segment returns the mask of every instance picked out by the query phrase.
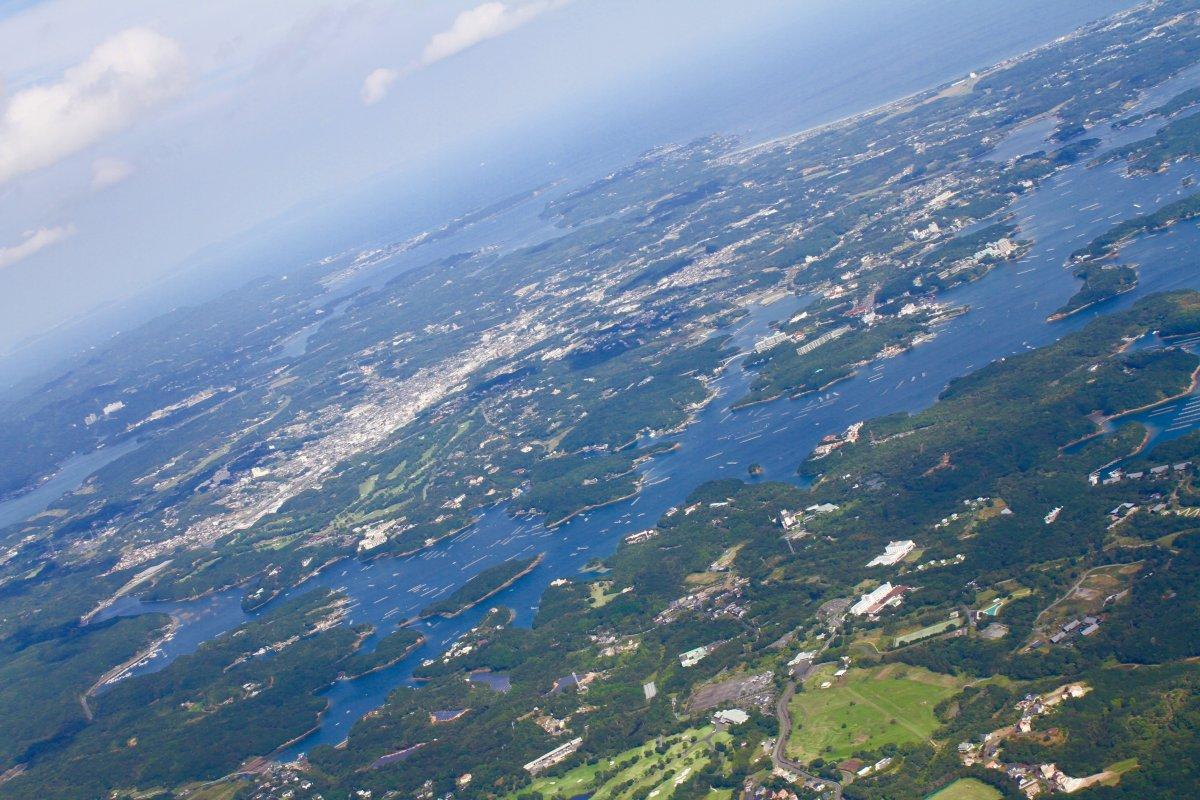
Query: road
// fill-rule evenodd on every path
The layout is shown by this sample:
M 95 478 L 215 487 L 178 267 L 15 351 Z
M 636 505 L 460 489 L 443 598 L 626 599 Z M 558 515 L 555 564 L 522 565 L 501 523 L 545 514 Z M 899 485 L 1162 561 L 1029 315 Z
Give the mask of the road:
M 817 783 L 832 791 L 831 800 L 841 800 L 843 789 L 841 783 L 823 778 L 807 771 L 806 767 L 787 758 L 786 749 L 792 727 L 789 704 L 796 687 L 796 681 L 790 678 L 776 705 L 776 716 L 779 723 L 779 734 L 771 754 L 773 764 L 777 768 L 789 771 L 802 777 L 806 784 Z M 801 681 L 816 665 L 808 667 L 800 677 Z

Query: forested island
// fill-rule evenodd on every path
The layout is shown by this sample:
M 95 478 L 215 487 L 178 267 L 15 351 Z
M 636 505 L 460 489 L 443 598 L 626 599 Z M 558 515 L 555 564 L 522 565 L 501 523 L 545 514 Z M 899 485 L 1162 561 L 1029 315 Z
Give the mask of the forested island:
M 424 607 L 418 615 L 422 618 L 436 616 L 453 617 L 486 600 L 511 585 L 534 569 L 544 559 L 544 553 L 525 559 L 513 559 L 490 567 L 472 576 L 469 580 L 446 597 Z

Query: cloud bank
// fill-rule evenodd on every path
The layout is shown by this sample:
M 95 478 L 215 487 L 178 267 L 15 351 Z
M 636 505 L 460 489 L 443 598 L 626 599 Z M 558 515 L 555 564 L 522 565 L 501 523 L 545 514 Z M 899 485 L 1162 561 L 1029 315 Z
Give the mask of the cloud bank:
M 398 77 L 397 71 L 389 68 L 378 68 L 371 72 L 364 81 L 361 91 L 362 102 L 366 105 L 374 105 L 385 98 L 391 86 Z
M 0 113 L 0 183 L 50 165 L 127 126 L 153 106 L 180 93 L 187 81 L 187 62 L 179 45 L 173 40 L 146 28 L 130 28 L 101 43 L 82 63 L 66 70 L 60 81 L 24 89 L 13 94 Z
M 61 226 L 49 228 L 43 228 L 26 233 L 24 238 L 20 243 L 7 247 L 0 247 L 0 270 L 10 267 L 73 234 L 75 229 L 71 226 Z
M 426 66 L 454 55 L 482 42 L 507 33 L 529 22 L 544 13 L 564 5 L 567 0 L 535 0 L 518 5 L 512 5 L 497 1 L 484 3 L 472 9 L 459 13 L 450 28 L 433 36 L 425 47 L 421 55 L 420 64 Z

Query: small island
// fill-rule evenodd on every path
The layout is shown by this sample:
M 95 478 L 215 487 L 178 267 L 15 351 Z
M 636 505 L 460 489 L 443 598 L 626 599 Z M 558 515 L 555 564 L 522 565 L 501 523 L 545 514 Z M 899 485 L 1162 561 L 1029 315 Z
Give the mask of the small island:
M 752 477 L 761 477 L 764 473 L 764 468 L 758 463 L 751 463 L 748 468 L 748 474 Z
M 1163 231 L 1175 224 L 1193 219 L 1200 215 L 1200 194 L 1195 194 L 1163 206 L 1156 211 L 1128 219 L 1114 225 L 1087 245 L 1073 252 L 1068 259 L 1068 265 L 1076 277 L 1083 281 L 1083 285 L 1067 302 L 1048 317 L 1048 321 L 1058 321 L 1104 301 L 1136 289 L 1138 277 L 1136 270 L 1131 266 L 1114 262 L 1123 247 L 1138 237 Z
M 448 618 L 454 617 L 500 592 L 533 570 L 544 557 L 544 552 L 532 558 L 509 560 L 488 568 L 474 576 L 448 596 L 423 608 L 418 616 L 422 619 L 437 616 Z

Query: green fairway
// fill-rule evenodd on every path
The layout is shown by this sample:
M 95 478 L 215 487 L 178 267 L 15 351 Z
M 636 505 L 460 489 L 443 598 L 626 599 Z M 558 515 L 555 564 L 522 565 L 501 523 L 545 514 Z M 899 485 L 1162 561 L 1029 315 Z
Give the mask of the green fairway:
M 934 794 L 929 796 L 926 800 L 1000 800 L 1003 796 L 997 789 L 973 778 L 963 778 L 953 782 Z
M 593 765 L 581 765 L 561 776 L 548 776 L 537 779 L 520 793 L 538 792 L 548 800 L 559 800 L 587 793 L 595 800 L 638 800 L 649 797 L 659 800 L 668 800 L 674 792 L 677 781 L 681 783 L 689 776 L 707 765 L 718 742 L 728 742 L 731 736 L 724 732 L 717 733 L 710 725 L 666 739 L 666 753 L 658 754 L 652 741 Z
M 819 757 L 828 760 L 843 759 L 860 750 L 876 750 L 883 745 L 917 742 L 928 739 L 939 724 L 933 710 L 940 701 L 957 693 L 965 682 L 952 676 L 937 674 L 921 668 L 896 664 L 869 670 L 854 669 L 839 678 L 834 678 L 832 666 L 818 670 L 791 701 L 792 728 L 788 752 L 799 761 L 810 761 Z M 833 684 L 827 688 L 820 688 L 825 681 Z

